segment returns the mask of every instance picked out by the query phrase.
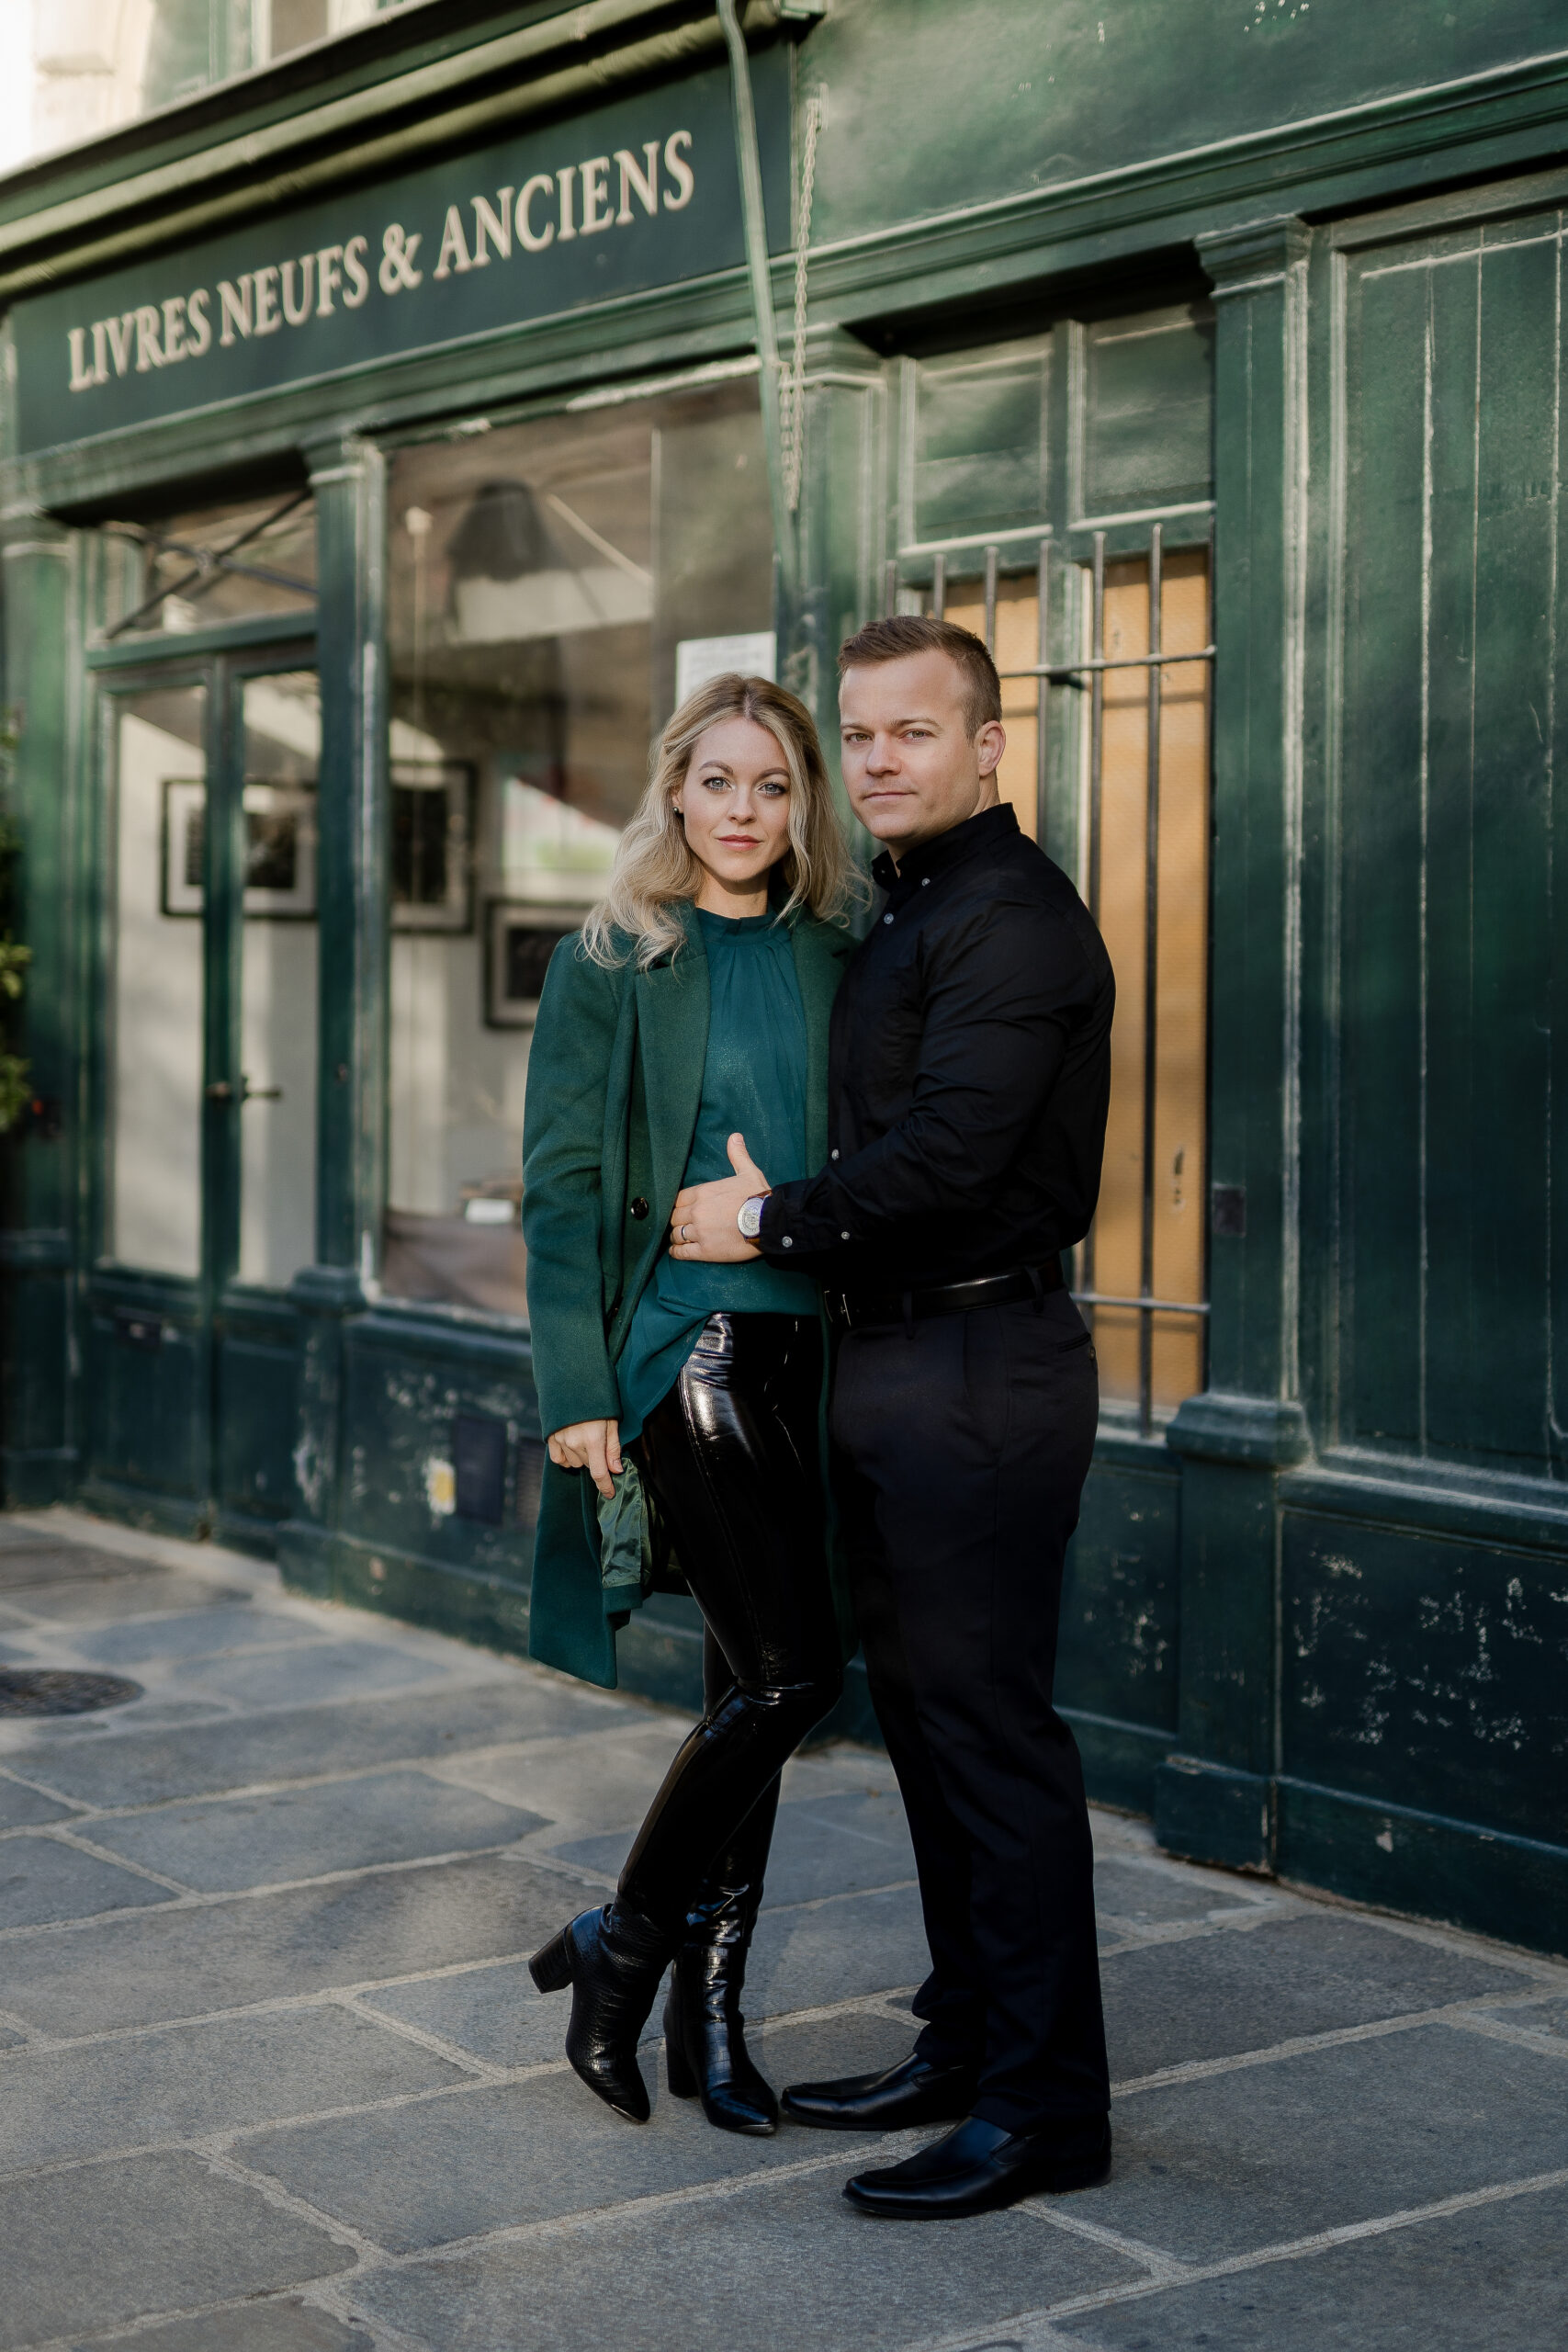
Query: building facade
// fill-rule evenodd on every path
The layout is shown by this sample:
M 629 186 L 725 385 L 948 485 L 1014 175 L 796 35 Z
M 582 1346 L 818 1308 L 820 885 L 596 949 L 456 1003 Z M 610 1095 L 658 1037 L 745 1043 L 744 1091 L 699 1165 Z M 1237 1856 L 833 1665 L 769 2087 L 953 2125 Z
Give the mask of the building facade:
M 752 0 L 741 20 L 700 0 L 410 4 L 321 15 L 324 35 L 202 85 L 2 180 L 4 659 L 32 1106 L 5 1142 L 5 1484 L 14 1505 L 60 1499 L 274 1554 L 294 1584 L 519 1648 L 539 1464 L 518 1219 L 522 1088 L 542 965 L 596 891 L 669 710 L 715 668 L 773 669 L 834 725 L 834 646 L 874 612 L 942 611 L 987 636 L 1006 680 L 1005 796 L 1095 907 L 1120 978 L 1113 1097 L 1101 1211 L 1073 1271 L 1102 1363 L 1102 1428 L 1065 1605 L 1060 1689 L 1098 1798 L 1151 1815 L 1167 1846 L 1557 1950 L 1568 1943 L 1568 1492 L 1555 1313 L 1568 1239 L 1555 1184 L 1559 627 L 1568 49 L 1540 0 L 1371 13 L 1341 0 Z M 699 1685 L 694 1614 L 659 1600 L 622 1639 L 626 1679 L 683 1699 Z M 870 1728 L 855 1677 L 839 1723 Z

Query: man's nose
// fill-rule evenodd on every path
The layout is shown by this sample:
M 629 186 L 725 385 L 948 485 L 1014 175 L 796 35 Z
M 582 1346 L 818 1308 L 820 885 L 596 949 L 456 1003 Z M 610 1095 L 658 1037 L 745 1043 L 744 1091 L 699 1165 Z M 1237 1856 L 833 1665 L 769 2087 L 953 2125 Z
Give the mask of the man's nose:
M 893 738 L 877 735 L 873 738 L 871 748 L 865 762 L 867 772 L 874 774 L 891 773 L 898 765 L 897 742 Z

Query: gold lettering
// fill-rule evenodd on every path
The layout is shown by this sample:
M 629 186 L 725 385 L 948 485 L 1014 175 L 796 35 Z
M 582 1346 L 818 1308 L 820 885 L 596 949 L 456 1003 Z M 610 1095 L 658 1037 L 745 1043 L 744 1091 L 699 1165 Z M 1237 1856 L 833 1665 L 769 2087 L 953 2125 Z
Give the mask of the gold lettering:
M 200 357 L 211 347 L 212 336 L 208 315 L 209 298 L 205 288 L 197 288 L 189 296 L 186 306 L 190 329 L 194 338 L 189 346 L 189 356 Z
M 284 322 L 277 308 L 276 288 L 280 274 L 276 266 L 267 266 L 254 273 L 254 333 L 258 336 L 279 331 Z
M 535 253 L 546 249 L 555 239 L 555 224 L 548 220 L 541 232 L 536 232 L 531 223 L 530 209 L 535 194 L 542 193 L 548 197 L 554 189 L 554 180 L 551 175 L 536 174 L 527 180 L 518 197 L 514 217 L 518 240 L 525 250 Z
M 349 284 L 343 295 L 344 306 L 355 311 L 363 306 L 369 294 L 369 278 L 363 258 L 368 248 L 367 237 L 357 234 L 346 243 L 343 250 L 344 266 Z
M 68 329 L 68 343 L 70 356 L 70 390 L 73 393 L 92 387 L 96 380 L 86 363 L 86 328 L 78 326 Z
M 289 324 L 297 326 L 304 323 L 310 317 L 314 301 L 315 254 L 304 255 L 297 265 L 292 259 L 282 264 L 282 290 L 284 315 Z M 300 300 L 296 301 L 294 278 L 297 266 L 301 272 L 302 290 Z
M 333 292 L 343 284 L 343 273 L 338 265 L 342 261 L 344 249 L 340 244 L 319 250 L 315 257 L 319 298 L 316 315 L 322 317 L 331 315 L 333 310 Z
M 582 209 L 581 232 L 585 236 L 613 226 L 614 217 L 607 205 L 607 184 L 611 159 L 605 155 L 583 161 L 581 166 L 582 181 Z
M 230 347 L 236 340 L 236 331 L 241 337 L 249 338 L 253 331 L 253 280 L 250 273 L 245 273 L 239 279 L 239 292 L 230 281 L 220 281 L 218 291 L 220 308 L 220 347 Z
M 437 264 L 433 276 L 437 279 L 445 279 L 455 267 L 459 274 L 467 272 L 471 266 L 457 208 L 454 205 L 446 209 Z
M 151 305 L 138 307 L 134 314 L 137 345 L 136 372 L 147 372 L 163 367 L 164 360 L 159 341 L 160 311 Z
M 619 170 L 619 208 L 615 217 L 618 225 L 626 225 L 633 220 L 630 198 L 634 188 L 645 212 L 655 217 L 659 209 L 658 173 L 659 141 L 646 141 L 642 152 L 646 160 L 646 173 L 640 168 L 632 153 L 626 149 L 616 150 L 615 159 Z
M 564 166 L 558 175 L 559 199 L 559 237 L 562 242 L 573 239 L 577 233 L 573 221 L 573 187 L 577 166 Z
M 175 363 L 189 356 L 186 341 L 186 298 L 175 296 L 165 300 L 162 305 L 164 354 L 165 363 Z
M 512 251 L 512 204 L 513 189 L 507 187 L 497 191 L 501 210 L 499 216 L 485 197 L 478 196 L 471 199 L 474 215 L 474 246 L 472 261 L 475 267 L 485 266 L 489 259 L 489 243 L 492 242 L 501 258 L 509 258 Z
M 667 189 L 662 196 L 664 209 L 682 209 L 691 200 L 694 187 L 694 174 L 681 151 L 692 147 L 692 133 L 682 130 L 671 134 L 664 146 L 664 162 L 666 169 L 677 184 L 679 193 L 673 195 Z

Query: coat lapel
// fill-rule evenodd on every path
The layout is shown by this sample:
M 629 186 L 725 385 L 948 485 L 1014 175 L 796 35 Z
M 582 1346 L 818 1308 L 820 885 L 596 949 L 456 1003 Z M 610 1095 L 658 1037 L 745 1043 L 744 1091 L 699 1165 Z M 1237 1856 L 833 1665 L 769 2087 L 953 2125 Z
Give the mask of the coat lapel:
M 855 943 L 852 937 L 807 918 L 794 923 L 793 944 L 796 975 L 806 1022 L 807 1043 L 807 1172 L 813 1175 L 824 1166 L 828 1156 L 829 1026 L 832 1005 Z
M 682 908 L 687 941 L 676 958 L 637 974 L 638 1026 L 658 1217 L 666 1222 L 684 1174 L 699 1112 L 708 1031 L 709 996 L 707 963 L 694 910 Z

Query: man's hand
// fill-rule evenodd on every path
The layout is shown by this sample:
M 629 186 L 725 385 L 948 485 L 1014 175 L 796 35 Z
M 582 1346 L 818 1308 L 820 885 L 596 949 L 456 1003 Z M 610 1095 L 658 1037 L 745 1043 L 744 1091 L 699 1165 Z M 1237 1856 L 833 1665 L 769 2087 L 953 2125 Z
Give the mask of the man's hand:
M 752 1261 L 761 1254 L 756 1244 L 742 1237 L 736 1219 L 744 1201 L 771 1190 L 766 1178 L 750 1157 L 743 1136 L 738 1133 L 728 1137 L 728 1151 L 735 1176 L 683 1189 L 678 1196 L 671 1222 L 671 1256 L 684 1261 L 724 1262 Z
M 624 1469 L 616 1419 L 592 1419 L 563 1428 L 547 1437 L 547 1451 L 552 1463 L 563 1469 L 587 1469 L 601 1495 L 608 1498 L 614 1494 L 613 1479 Z

